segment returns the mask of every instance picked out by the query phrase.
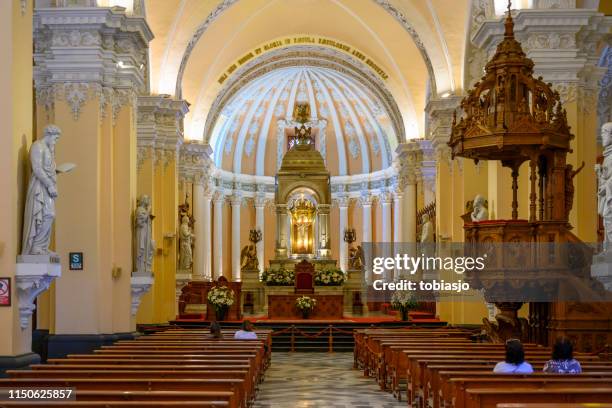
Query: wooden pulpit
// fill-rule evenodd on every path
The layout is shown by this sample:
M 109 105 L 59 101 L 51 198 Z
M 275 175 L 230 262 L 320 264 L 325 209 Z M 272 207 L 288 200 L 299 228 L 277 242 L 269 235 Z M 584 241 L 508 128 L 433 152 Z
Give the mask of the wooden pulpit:
M 208 292 L 212 287 L 219 286 L 228 286 L 234 293 L 234 304 L 230 307 L 226 316 L 226 320 L 238 320 L 242 319 L 240 302 L 242 282 L 232 282 L 221 276 L 218 280 L 213 282 L 201 281 L 195 281 L 189 282 L 186 286 L 182 288 L 182 293 L 179 298 L 179 318 L 203 319 L 208 321 L 215 320 L 215 311 L 213 306 L 209 303 L 207 298 Z M 201 314 L 194 315 L 185 311 L 187 305 L 202 305 L 207 304 L 206 311 L 206 315 Z
M 314 293 L 314 265 L 303 259 L 301 262 L 295 265 L 295 293 Z

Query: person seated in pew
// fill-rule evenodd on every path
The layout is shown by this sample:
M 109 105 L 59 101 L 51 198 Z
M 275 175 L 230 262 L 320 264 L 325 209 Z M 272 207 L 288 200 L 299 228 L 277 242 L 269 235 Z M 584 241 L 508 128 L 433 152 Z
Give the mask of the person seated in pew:
M 234 339 L 244 340 L 257 339 L 257 334 L 253 331 L 253 327 L 251 322 L 248 320 L 244 320 L 242 324 L 241 330 L 237 331 L 234 336 Z
M 533 373 L 533 368 L 529 363 L 525 361 L 525 355 L 522 343 L 517 339 L 507 339 L 505 346 L 505 361 L 497 363 L 493 370 L 494 373 L 511 374 L 528 374 Z
M 221 328 L 218 322 L 214 321 L 212 321 L 210 327 L 210 334 L 213 339 L 221 339 L 222 337 Z
M 582 372 L 581 366 L 579 362 L 573 358 L 573 346 L 571 342 L 568 338 L 562 337 L 557 339 L 553 347 L 552 355 L 552 359 L 546 362 L 543 368 L 543 372 L 550 373 L 573 374 L 578 374 Z

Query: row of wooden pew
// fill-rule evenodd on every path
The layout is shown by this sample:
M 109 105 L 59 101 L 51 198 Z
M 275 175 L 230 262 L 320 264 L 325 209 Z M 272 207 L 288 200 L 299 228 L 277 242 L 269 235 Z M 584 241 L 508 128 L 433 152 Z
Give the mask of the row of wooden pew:
M 258 340 L 235 340 L 231 331 L 223 331 L 222 339 L 212 339 L 205 330 L 170 329 L 165 331 L 128 340 L 119 341 L 109 346 L 103 346 L 90 354 L 73 354 L 61 359 L 49 359 L 47 363 L 32 365 L 30 370 L 8 370 L 9 379 L 0 379 L 0 389 L 75 388 L 76 401 L 0 402 L 0 408 L 17 406 L 38 407 L 56 406 L 67 407 L 78 406 L 111 408 L 116 407 L 219 407 L 248 408 L 254 400 L 258 385 L 263 381 L 264 374 L 271 362 L 271 331 L 257 330 Z
M 583 374 L 577 375 L 550 374 L 542 373 L 543 364 L 551 358 L 551 349 L 534 344 L 524 344 L 526 360 L 532 364 L 535 372 L 529 375 L 503 374 L 494 374 L 492 370 L 496 363 L 504 360 L 505 349 L 503 344 L 477 343 L 470 339 L 471 333 L 465 330 L 453 328 L 428 329 L 424 328 L 404 329 L 368 329 L 355 331 L 354 366 L 376 380 L 382 390 L 391 392 L 399 399 L 406 398 L 409 406 L 424 408 L 456 407 L 460 408 L 495 407 L 504 403 L 552 403 L 556 404 L 589 402 L 598 403 L 612 403 L 612 362 L 601 360 L 597 355 L 575 354 L 583 369 Z

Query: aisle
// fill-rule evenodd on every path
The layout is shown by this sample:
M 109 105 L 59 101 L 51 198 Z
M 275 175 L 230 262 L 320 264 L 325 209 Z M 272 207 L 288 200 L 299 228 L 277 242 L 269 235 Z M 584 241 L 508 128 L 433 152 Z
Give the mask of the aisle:
M 398 403 L 391 394 L 380 391 L 378 386 L 372 378 L 363 377 L 361 371 L 352 369 L 353 361 L 353 353 L 284 353 L 274 352 L 272 358 L 272 366 L 267 370 L 265 381 L 261 384 L 256 403 L 254 408 L 387 408 L 406 407 L 406 403 Z

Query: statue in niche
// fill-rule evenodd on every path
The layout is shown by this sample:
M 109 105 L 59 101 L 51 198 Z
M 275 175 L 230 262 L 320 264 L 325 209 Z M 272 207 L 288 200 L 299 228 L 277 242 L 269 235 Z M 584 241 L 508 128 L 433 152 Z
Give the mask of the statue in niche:
M 612 241 L 612 122 L 607 122 L 602 127 L 602 139 L 604 155 L 604 159 L 602 165 L 596 164 L 595 166 L 598 182 L 598 213 L 603 217 L 604 235 L 604 244 L 608 247 Z
M 55 158 L 55 146 L 61 135 L 61 131 L 56 125 L 48 125 L 44 130 L 43 138 L 34 142 L 30 149 L 31 175 L 28 187 L 24 212 L 22 255 L 50 255 L 49 247 L 53 222 L 55 218 L 55 201 L 58 195 L 56 174 L 71 171 L 76 165 L 67 163 L 56 167 Z
M 190 224 L 190 219 L 187 215 L 183 215 L 180 226 L 179 231 L 179 240 L 180 244 L 179 257 L 179 270 L 190 270 L 192 266 L 193 262 L 193 244 L 194 236 L 191 229 Z
M 423 214 L 421 221 L 422 223 L 421 232 L 420 243 L 425 244 L 434 243 L 434 234 L 433 225 L 428 214 Z
M 471 220 L 474 222 L 489 220 L 489 216 L 487 206 L 487 202 L 482 195 L 478 194 L 474 199 L 472 204 L 473 208 L 471 214 Z
M 572 164 L 567 164 L 565 170 L 565 209 L 566 219 L 568 219 L 573 206 L 574 190 L 573 178 L 586 166 L 584 160 L 581 165 L 578 169 L 574 170 Z
M 138 199 L 135 217 L 136 235 L 136 273 L 152 273 L 152 264 L 155 247 L 155 243 L 152 237 L 152 222 L 155 217 L 151 214 L 150 203 L 150 199 L 147 195 L 143 195 Z

